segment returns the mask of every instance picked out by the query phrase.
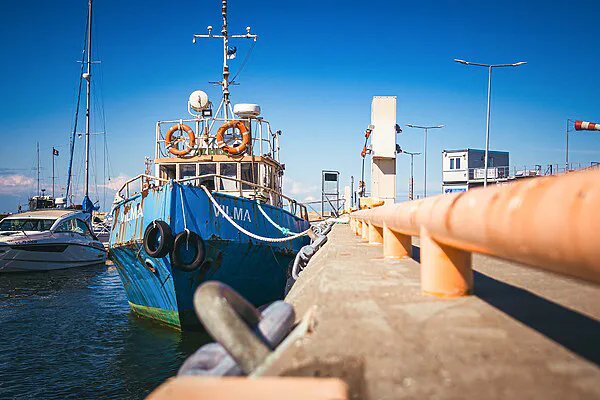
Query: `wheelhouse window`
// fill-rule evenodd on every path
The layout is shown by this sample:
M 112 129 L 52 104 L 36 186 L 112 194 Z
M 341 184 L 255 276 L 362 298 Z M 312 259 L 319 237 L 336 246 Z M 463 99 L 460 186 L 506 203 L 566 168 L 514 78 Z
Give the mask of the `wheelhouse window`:
M 179 173 L 179 179 L 183 179 L 192 178 L 196 176 L 196 164 L 180 164 L 179 167 L 180 168 Z M 193 181 L 189 181 L 188 183 L 193 185 Z
M 237 179 L 237 163 L 220 163 L 220 175 Z M 237 190 L 238 185 L 236 181 L 227 179 L 220 179 L 221 183 L 220 184 L 220 190 L 233 191 Z
M 199 163 L 199 170 L 198 175 L 202 176 L 205 175 L 213 175 L 217 173 L 216 167 L 216 163 Z M 211 191 L 215 191 L 215 182 L 214 177 L 207 177 L 199 180 L 199 184 L 204 186 Z
M 257 183 L 258 173 L 258 165 L 251 163 L 241 163 L 241 180 L 253 183 Z M 242 183 L 242 190 L 250 190 L 253 188 L 250 184 Z
M 261 179 L 261 184 L 269 188 L 273 188 L 273 184 L 272 167 L 269 165 L 265 164 L 261 164 L 260 166 L 261 174 L 260 173 Z
M 0 222 L 0 231 L 45 231 L 49 230 L 55 221 L 55 219 L 28 219 L 5 219 Z
M 176 166 L 174 165 L 160 165 L 160 178 L 169 180 L 172 179 L 176 179 Z

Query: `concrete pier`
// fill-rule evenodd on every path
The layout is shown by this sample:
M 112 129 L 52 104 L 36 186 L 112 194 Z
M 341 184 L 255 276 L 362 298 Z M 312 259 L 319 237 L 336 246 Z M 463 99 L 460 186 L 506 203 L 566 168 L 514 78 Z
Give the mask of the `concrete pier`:
M 298 342 L 279 359 L 279 374 L 285 376 L 342 377 L 350 387 L 351 399 L 392 399 L 415 398 L 456 399 L 460 398 L 511 399 L 539 398 L 552 399 L 600 398 L 600 286 L 474 254 L 474 295 L 449 299 L 421 293 L 418 243 L 413 242 L 412 258 L 385 258 L 378 239 L 382 233 L 363 230 L 364 239 L 353 234 L 347 225 L 336 225 L 329 235 L 329 242 L 314 256 L 285 300 L 296 306 L 297 316 L 316 306 L 316 325 L 312 335 Z

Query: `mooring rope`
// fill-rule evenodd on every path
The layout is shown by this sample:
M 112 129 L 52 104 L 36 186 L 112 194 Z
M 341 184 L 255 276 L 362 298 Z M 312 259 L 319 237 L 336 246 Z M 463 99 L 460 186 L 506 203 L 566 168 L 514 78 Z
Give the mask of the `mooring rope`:
M 266 213 L 263 209 L 262 209 L 260 200 L 257 199 L 257 205 L 259 210 L 265 218 L 268 221 L 285 235 L 295 235 L 298 233 L 290 231 L 288 228 L 282 227 L 273 221 Z
M 235 222 L 221 207 L 217 201 L 214 198 L 208 189 L 203 185 L 200 186 L 204 190 L 208 197 L 217 209 L 224 217 L 227 221 L 231 223 L 234 227 L 244 234 L 257 240 L 268 242 L 275 242 L 273 243 L 290 241 L 308 234 L 311 228 L 299 233 L 294 234 L 291 236 L 283 238 L 268 238 L 260 236 L 246 230 Z

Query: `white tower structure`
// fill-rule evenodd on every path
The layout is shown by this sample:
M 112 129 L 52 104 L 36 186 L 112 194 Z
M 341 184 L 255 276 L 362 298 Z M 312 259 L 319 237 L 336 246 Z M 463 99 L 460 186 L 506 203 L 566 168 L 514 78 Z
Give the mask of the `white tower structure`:
M 371 195 L 385 201 L 385 204 L 395 203 L 396 193 L 396 96 L 374 96 L 372 102 L 371 123 L 374 127 L 371 137 L 372 150 L 371 155 Z

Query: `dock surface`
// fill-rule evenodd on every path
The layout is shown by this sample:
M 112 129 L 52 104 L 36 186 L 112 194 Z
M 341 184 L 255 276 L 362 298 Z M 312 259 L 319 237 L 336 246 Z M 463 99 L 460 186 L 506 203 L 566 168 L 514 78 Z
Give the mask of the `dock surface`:
M 420 279 L 418 241 L 413 241 L 413 259 L 390 260 L 383 258 L 381 246 L 368 244 L 353 234 L 347 225 L 336 225 L 330 234 L 328 242 L 312 259 L 286 298 L 300 316 L 316 305 L 316 328 L 310 337 L 299 342 L 293 352 L 282 358 L 283 375 L 341 377 L 349 384 L 351 397 L 357 399 L 399 399 L 408 398 L 461 399 L 466 398 L 571 399 L 600 398 L 600 286 L 484 256 L 473 256 L 475 295 L 461 298 L 445 299 L 423 294 L 420 289 Z

